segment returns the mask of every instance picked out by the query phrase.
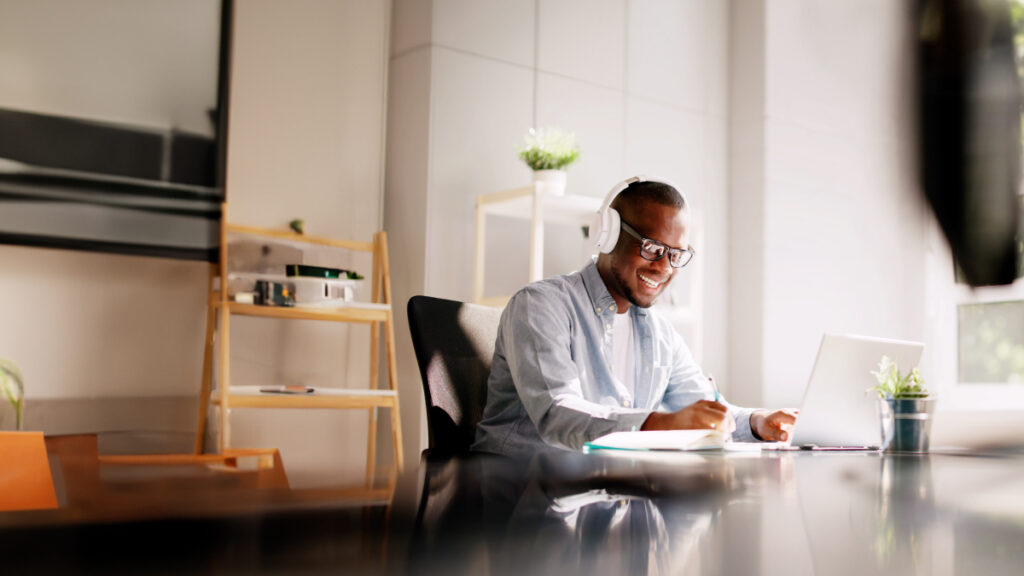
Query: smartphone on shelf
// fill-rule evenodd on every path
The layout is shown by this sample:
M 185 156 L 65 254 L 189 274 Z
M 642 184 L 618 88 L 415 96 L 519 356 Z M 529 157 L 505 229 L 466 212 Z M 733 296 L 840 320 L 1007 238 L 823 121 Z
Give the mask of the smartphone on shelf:
M 259 389 L 261 393 L 290 394 L 310 394 L 316 391 L 313 387 L 298 385 L 280 385 L 278 386 L 266 386 Z

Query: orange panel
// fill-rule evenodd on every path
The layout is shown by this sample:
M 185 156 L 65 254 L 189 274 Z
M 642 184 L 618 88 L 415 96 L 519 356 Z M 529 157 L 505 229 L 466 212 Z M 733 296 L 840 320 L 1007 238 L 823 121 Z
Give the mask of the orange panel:
M 3 464 L 0 468 L 0 510 L 7 511 L 44 509 L 57 508 L 58 504 L 51 475 L 43 433 L 39 432 L 0 432 L 0 460 Z

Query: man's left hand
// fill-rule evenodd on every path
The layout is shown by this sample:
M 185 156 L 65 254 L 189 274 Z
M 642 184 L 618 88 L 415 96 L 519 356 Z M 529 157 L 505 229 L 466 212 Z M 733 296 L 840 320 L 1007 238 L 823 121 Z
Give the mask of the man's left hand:
M 754 412 L 750 418 L 751 429 L 754 431 L 755 435 L 765 441 L 777 441 L 784 442 L 789 440 L 791 431 L 799 411 L 794 409 L 787 409 L 772 412 L 767 410 L 759 410 Z

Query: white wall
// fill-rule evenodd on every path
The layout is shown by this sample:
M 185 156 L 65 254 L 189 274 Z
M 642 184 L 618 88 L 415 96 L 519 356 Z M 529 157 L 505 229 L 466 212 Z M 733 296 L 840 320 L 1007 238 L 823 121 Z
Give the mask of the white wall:
M 581 161 L 570 167 L 567 193 L 603 197 L 616 182 L 640 172 L 670 179 L 682 187 L 705 219 L 706 245 L 697 247 L 705 267 L 706 323 L 704 358 L 707 367 L 724 377 L 726 332 L 726 206 L 728 3 L 709 0 L 675 2 L 610 0 L 431 1 L 396 0 L 394 7 L 390 96 L 386 228 L 405 231 L 396 247 L 396 268 L 422 270 L 396 281 L 396 298 L 401 302 L 418 293 L 466 301 L 471 300 L 474 197 L 529 183 L 529 170 L 516 155 L 529 126 L 556 125 L 576 133 L 583 149 Z M 527 280 L 527 223 L 491 218 L 488 225 L 486 294 L 512 293 Z M 546 232 L 545 276 L 581 268 L 593 249 L 578 229 L 549 226 Z M 419 397 L 419 377 L 410 347 L 401 354 L 404 398 Z M 413 133 L 416 145 L 399 139 Z
M 198 390 L 203 348 L 205 294 L 209 265 L 204 263 L 0 245 L 0 319 L 0 356 L 14 361 L 24 373 L 28 415 L 37 401 L 53 398 L 89 398 L 127 395 L 142 396 L 194 395 Z
M 389 12 L 388 2 L 306 0 L 284 3 L 271 0 L 236 2 L 227 184 L 229 222 L 282 229 L 292 218 L 304 218 L 309 234 L 369 241 L 382 224 L 381 210 Z M 360 325 L 234 317 L 231 334 L 232 384 L 296 383 L 317 386 L 366 387 L 369 367 L 369 328 Z M 259 411 L 234 409 L 232 438 L 234 446 L 280 447 L 292 483 L 360 481 L 365 464 L 367 424 L 366 413 L 358 411 Z M 349 263 L 369 278 L 370 258 L 357 256 Z M 388 447 L 388 435 L 379 442 Z
M 733 12 L 734 78 L 751 86 L 751 95 L 734 94 L 730 200 L 732 204 L 731 299 L 735 306 L 732 333 L 738 335 L 747 321 L 752 329 L 733 340 L 729 359 L 745 380 L 736 382 L 735 400 L 774 406 L 799 404 L 822 332 L 854 333 L 918 340 L 924 339 L 924 267 L 926 247 L 926 212 L 919 199 L 911 150 L 909 3 L 887 1 L 736 1 Z M 746 357 L 761 369 L 744 370 Z
M 729 134 L 728 247 L 728 339 L 727 355 L 730 367 L 727 393 L 732 401 L 749 406 L 762 406 L 763 336 L 764 301 L 761 296 L 764 285 L 764 165 L 765 155 L 764 126 L 765 122 L 764 91 L 765 3 L 761 0 L 735 0 L 731 3 L 729 36 L 730 50 Z

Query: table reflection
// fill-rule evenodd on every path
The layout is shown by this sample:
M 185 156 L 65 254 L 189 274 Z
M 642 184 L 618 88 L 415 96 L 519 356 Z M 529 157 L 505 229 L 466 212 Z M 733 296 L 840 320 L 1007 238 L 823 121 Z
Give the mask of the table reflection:
M 929 546 L 921 530 L 931 529 L 934 507 L 930 499 L 931 481 L 927 458 L 871 455 L 862 462 L 846 457 L 824 456 L 795 459 L 796 498 L 813 574 L 838 573 L 930 573 L 930 558 L 920 554 L 920 548 Z
M 490 458 L 427 463 L 422 504 L 416 522 L 406 573 L 487 574 L 667 574 L 869 574 L 1018 574 L 1024 560 L 1024 515 L 1014 515 L 1012 521 L 967 511 L 953 493 L 935 489 L 942 482 L 959 491 L 967 484 L 997 486 L 1021 469 L 1021 460 L 918 455 L 888 455 L 865 453 L 782 453 L 743 458 L 722 454 L 614 458 L 572 454 L 538 454 L 529 462 Z
M 936 519 L 930 457 L 895 455 L 880 462 L 881 469 L 878 494 L 878 529 L 874 546 L 875 558 L 884 566 L 902 573 L 932 573 L 931 556 L 921 553 L 933 547 L 930 528 Z
M 527 463 L 497 457 L 429 464 L 424 489 L 425 494 L 409 563 L 411 573 L 429 568 L 457 573 L 480 570 L 495 574 L 527 574 L 560 572 L 599 574 L 634 574 L 667 573 L 699 562 L 700 549 L 731 493 L 739 489 L 731 461 L 693 456 L 684 460 L 665 462 L 559 453 L 540 453 Z
M 58 510 L 0 513 L 0 552 L 10 573 L 317 573 L 486 575 L 585 574 L 816 575 L 913 574 L 960 575 L 1019 574 L 1024 563 L 1024 458 L 1020 455 L 939 454 L 926 455 L 825 452 L 586 454 L 543 452 L 526 461 L 485 456 L 421 461 L 382 491 L 296 490 L 276 481 L 271 471 L 182 470 L 165 466 L 107 470 L 78 450 L 50 453 L 61 504 Z

